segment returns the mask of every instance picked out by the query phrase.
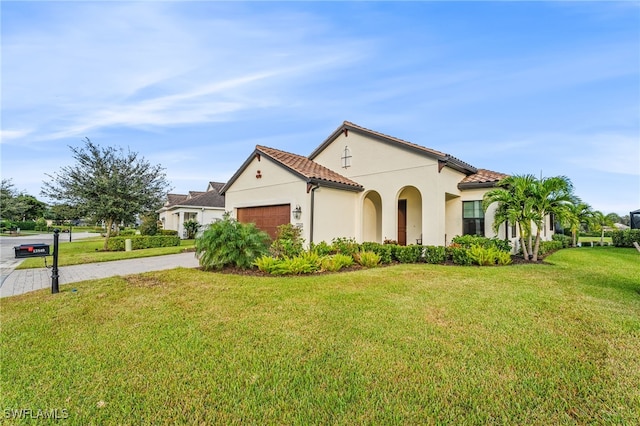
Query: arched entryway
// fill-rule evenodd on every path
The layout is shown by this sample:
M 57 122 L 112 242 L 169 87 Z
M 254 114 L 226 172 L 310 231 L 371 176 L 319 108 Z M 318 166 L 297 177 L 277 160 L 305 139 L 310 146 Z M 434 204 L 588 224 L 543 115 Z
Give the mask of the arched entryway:
M 375 191 L 368 191 L 363 198 L 363 241 L 376 242 L 382 243 L 382 200 L 380 194 Z
M 412 186 L 408 186 L 401 189 L 398 194 L 397 201 L 398 208 L 397 227 L 397 240 L 398 244 L 403 245 L 422 243 L 422 197 L 420 191 L 416 188 Z

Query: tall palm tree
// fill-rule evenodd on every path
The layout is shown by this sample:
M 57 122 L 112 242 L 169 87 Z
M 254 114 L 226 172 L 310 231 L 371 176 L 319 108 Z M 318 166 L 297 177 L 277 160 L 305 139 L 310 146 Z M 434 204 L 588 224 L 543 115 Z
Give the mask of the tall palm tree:
M 561 220 L 562 220 L 568 215 L 568 211 L 575 198 L 573 195 L 573 186 L 569 178 L 565 176 L 555 176 L 557 177 L 542 178 L 534 182 L 531 188 L 531 195 L 533 199 L 533 209 L 532 219 L 536 226 L 536 235 L 532 261 L 537 261 L 538 252 L 541 240 L 541 232 L 544 227 L 544 222 L 551 214 Z

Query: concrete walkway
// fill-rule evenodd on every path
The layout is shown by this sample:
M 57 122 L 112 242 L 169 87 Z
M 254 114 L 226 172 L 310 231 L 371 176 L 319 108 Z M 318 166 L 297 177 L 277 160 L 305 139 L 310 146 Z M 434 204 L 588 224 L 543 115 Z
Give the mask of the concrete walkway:
M 152 271 L 171 269 L 178 267 L 195 268 L 199 266 L 198 260 L 193 252 L 186 253 L 106 262 L 59 267 L 59 285 L 67 284 L 81 281 L 134 274 Z M 34 269 L 15 270 L 10 273 L 0 287 L 0 297 L 7 297 L 21 294 L 45 288 L 51 288 L 51 268 L 38 268 Z

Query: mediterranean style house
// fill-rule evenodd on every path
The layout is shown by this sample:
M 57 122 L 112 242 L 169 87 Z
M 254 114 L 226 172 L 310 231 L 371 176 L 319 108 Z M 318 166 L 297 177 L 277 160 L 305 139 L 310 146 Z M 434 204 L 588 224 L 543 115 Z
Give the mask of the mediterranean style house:
M 307 157 L 259 145 L 220 191 L 225 197 L 225 209 L 240 222 L 253 222 L 274 237 L 278 225 L 291 223 L 301 228 L 306 242 L 330 241 L 338 237 L 351 237 L 360 242 L 394 240 L 399 244 L 448 245 L 456 235 L 473 234 L 516 240 L 515 227 L 503 224 L 496 234 L 493 230 L 494 205 L 483 213 L 482 204 L 483 195 L 507 175 L 475 167 L 450 155 L 368 129 L 346 121 Z M 547 225 L 542 237 L 550 240 L 553 227 Z
M 208 225 L 214 221 L 222 218 L 225 210 L 225 200 L 220 191 L 225 183 L 214 182 L 210 182 L 205 192 L 191 191 L 187 195 L 179 194 L 167 194 L 167 200 L 162 208 L 156 211 L 159 215 L 159 219 L 163 229 L 175 230 L 181 238 L 186 238 L 186 232 L 183 225 L 186 221 L 193 219 L 202 225 Z

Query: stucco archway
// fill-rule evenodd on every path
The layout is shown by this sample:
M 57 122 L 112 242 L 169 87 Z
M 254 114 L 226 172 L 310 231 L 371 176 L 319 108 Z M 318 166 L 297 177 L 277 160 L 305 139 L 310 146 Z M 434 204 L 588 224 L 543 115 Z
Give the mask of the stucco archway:
M 397 224 L 397 238 L 398 244 L 404 245 L 411 244 L 422 243 L 422 197 L 420 192 L 415 186 L 406 186 L 399 191 L 397 198 L 398 211 Z
M 375 191 L 368 191 L 363 198 L 363 227 L 362 231 L 363 241 L 377 242 L 382 243 L 382 200 L 380 194 Z

